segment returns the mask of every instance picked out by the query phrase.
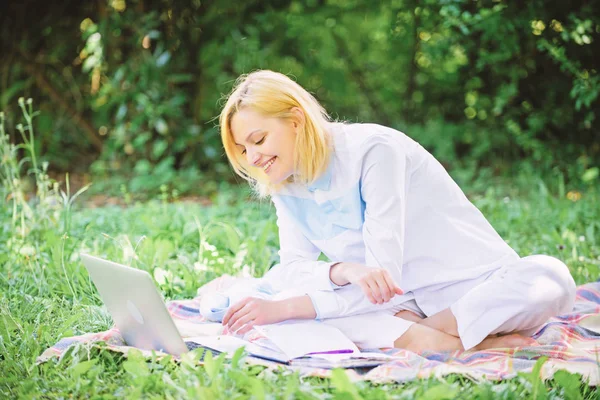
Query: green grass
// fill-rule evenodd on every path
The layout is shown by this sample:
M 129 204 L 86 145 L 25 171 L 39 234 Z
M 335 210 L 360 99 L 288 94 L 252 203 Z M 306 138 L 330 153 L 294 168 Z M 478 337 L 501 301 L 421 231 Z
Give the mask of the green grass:
M 0 207 L 0 398 L 99 398 L 124 397 L 189 398 L 305 398 L 374 399 L 391 398 L 412 399 L 477 398 L 481 399 L 562 398 L 597 398 L 598 391 L 580 382 L 576 375 L 562 374 L 552 381 L 541 384 L 535 374 L 523 374 L 513 380 L 497 383 L 475 383 L 463 377 L 451 376 L 443 380 L 431 379 L 395 385 L 350 384 L 343 374 L 336 373 L 332 379 L 302 379 L 285 371 L 274 373 L 261 367 L 249 367 L 241 363 L 211 358 L 203 368 L 194 362 L 200 354 L 193 353 L 179 365 L 169 358 L 147 360 L 135 355 L 128 359 L 100 348 L 77 344 L 63 358 L 37 366 L 34 361 L 45 349 L 64 337 L 109 329 L 111 320 L 78 257 L 79 252 L 84 251 L 150 271 L 166 299 L 193 298 L 198 287 L 223 273 L 261 275 L 277 261 L 277 232 L 273 207 L 267 202 L 249 201 L 247 190 L 226 188 L 215 198 L 214 206 L 206 207 L 189 203 L 170 203 L 158 200 L 122 207 L 85 208 L 81 197 L 65 216 L 63 207 L 44 220 L 33 215 L 26 220 L 26 235 L 21 238 L 12 221 L 12 207 Z M 592 186 L 575 188 L 567 186 L 558 176 L 541 179 L 530 173 L 521 173 L 513 179 L 500 181 L 486 177 L 462 182 L 467 194 L 483 212 L 499 232 L 521 255 L 544 253 L 558 257 L 567 263 L 578 283 L 597 280 L 600 272 L 600 190 Z

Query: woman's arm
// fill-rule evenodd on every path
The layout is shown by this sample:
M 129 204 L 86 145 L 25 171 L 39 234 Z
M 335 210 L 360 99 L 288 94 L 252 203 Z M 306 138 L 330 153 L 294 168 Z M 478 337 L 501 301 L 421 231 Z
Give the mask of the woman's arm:
M 396 294 L 400 295 L 404 293 L 395 283 L 388 271 L 382 268 L 372 268 L 356 263 L 346 263 L 342 262 L 331 267 L 330 274 L 330 278 L 333 283 L 337 285 L 342 286 L 352 283 L 358 285 L 372 304 L 382 304 L 387 302 Z
M 401 277 L 404 258 L 406 211 L 406 193 L 409 179 L 408 160 L 402 145 L 392 137 L 384 136 L 373 137 L 365 146 L 367 149 L 363 159 L 361 178 L 361 196 L 366 205 L 362 230 L 365 247 L 365 264 L 370 267 L 382 268 L 388 271 L 395 282 L 402 287 Z
M 325 298 L 321 301 L 315 301 L 315 294 L 290 297 L 277 300 L 268 300 L 252 297 L 248 297 L 231 306 L 223 318 L 222 324 L 227 326 L 229 330 L 241 334 L 245 334 L 255 325 L 271 324 L 293 319 L 320 319 L 316 306 L 321 302 L 321 309 L 332 317 L 337 313 L 341 316 L 380 310 L 378 306 L 388 301 L 396 294 L 402 294 L 401 290 L 395 285 L 385 270 L 369 268 L 359 264 L 349 263 L 337 263 L 331 269 L 331 280 L 337 284 L 342 285 L 355 281 L 356 285 L 346 287 L 337 292 L 320 291 L 330 298 Z M 380 299 L 376 300 L 372 292 L 373 285 L 377 284 L 376 280 L 382 277 L 388 280 L 389 290 L 386 289 L 385 300 Z
M 311 300 L 309 296 L 305 295 L 279 300 L 268 300 L 250 297 L 244 299 L 229 308 L 223 319 L 222 324 L 227 326 L 230 331 L 237 332 L 237 334 L 243 334 L 252 329 L 254 325 L 260 325 L 271 324 L 293 319 L 315 319 L 316 313 Z

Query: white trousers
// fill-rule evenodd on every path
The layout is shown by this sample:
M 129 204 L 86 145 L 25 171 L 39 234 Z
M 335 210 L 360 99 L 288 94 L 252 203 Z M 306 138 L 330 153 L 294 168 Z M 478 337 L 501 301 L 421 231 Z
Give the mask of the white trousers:
M 556 258 L 543 255 L 531 255 L 501 267 L 480 279 L 467 282 L 457 282 L 464 294 L 449 304 L 443 304 L 444 309 L 449 307 L 456 318 L 460 340 L 465 349 L 470 349 L 492 334 L 518 333 L 529 336 L 536 332 L 549 318 L 572 311 L 574 305 L 576 285 L 566 265 Z M 365 314 L 323 320 L 325 322 L 338 328 L 361 348 L 370 348 L 393 347 L 394 341 L 404 334 L 413 323 L 394 316 L 398 311 L 409 310 L 425 317 L 416 300 L 412 299 L 389 309 Z M 443 299 L 453 298 L 445 293 L 456 293 L 456 287 L 450 285 L 428 294 Z

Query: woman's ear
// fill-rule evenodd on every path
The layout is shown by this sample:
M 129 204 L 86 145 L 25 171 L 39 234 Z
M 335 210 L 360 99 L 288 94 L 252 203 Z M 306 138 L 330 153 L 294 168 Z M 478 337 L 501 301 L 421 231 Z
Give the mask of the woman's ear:
M 303 110 L 298 107 L 293 107 L 291 111 L 293 112 L 294 116 L 292 120 L 293 124 L 294 129 L 301 129 L 304 127 L 305 121 L 305 115 L 303 111 Z

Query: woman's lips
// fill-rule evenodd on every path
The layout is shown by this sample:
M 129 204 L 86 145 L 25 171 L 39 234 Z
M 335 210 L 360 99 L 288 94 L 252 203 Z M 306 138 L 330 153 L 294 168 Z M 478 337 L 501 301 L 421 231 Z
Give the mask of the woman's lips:
M 276 159 L 276 157 L 272 157 L 265 165 L 271 164 L 266 168 L 265 167 L 264 172 L 267 173 L 269 172 Z

